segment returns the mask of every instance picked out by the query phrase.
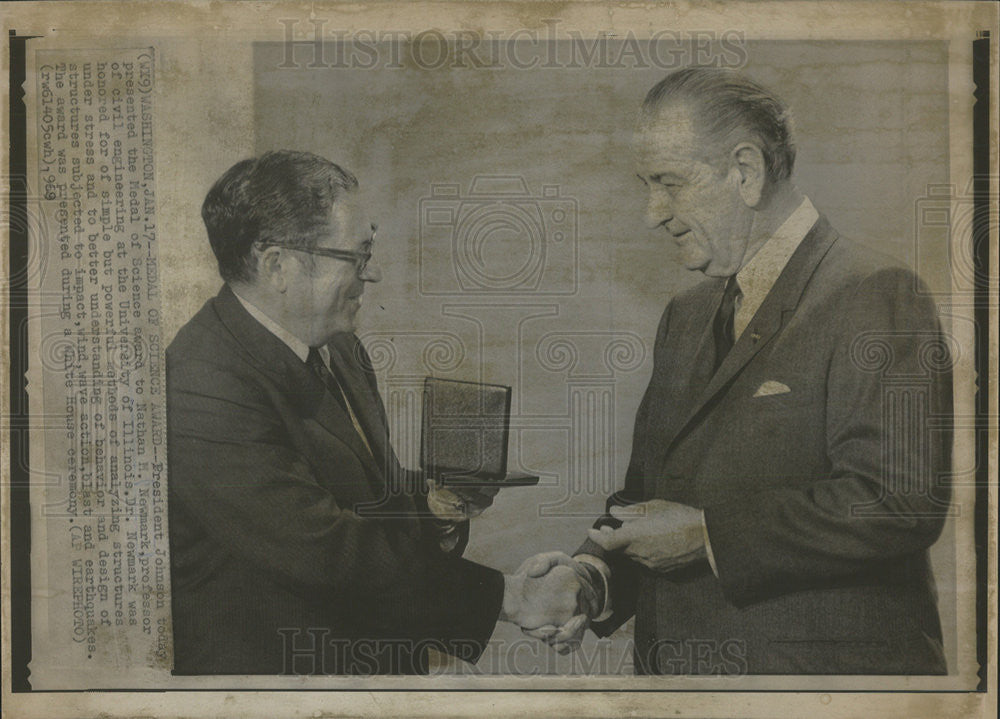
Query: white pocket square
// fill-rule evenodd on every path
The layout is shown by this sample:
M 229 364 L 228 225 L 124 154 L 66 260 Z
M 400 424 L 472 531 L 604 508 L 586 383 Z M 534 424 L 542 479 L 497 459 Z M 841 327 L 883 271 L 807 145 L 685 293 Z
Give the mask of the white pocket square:
M 776 395 L 788 393 L 792 390 L 786 385 L 777 381 L 769 380 L 760 385 L 753 396 L 756 397 L 760 397 Z

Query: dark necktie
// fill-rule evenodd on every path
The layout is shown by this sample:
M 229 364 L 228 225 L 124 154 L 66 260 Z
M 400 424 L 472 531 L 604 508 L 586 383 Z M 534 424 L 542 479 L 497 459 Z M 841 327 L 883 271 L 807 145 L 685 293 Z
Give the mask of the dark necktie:
M 713 328 L 716 350 L 714 368 L 716 372 L 734 344 L 734 318 L 737 301 L 741 294 L 735 275 L 729 278 L 727 282 L 720 307 L 714 319 Z
M 338 403 L 346 410 L 345 398 L 339 384 L 320 354 L 318 348 L 312 347 L 309 351 L 306 361 L 307 366 L 320 378 L 326 388 Z

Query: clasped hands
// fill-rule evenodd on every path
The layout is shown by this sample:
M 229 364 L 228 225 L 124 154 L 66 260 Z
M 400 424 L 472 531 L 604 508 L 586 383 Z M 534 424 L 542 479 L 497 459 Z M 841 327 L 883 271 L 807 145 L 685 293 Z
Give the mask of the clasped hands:
M 603 602 L 603 589 L 601 582 L 585 564 L 561 552 L 554 551 L 536 555 L 526 560 L 513 575 L 506 575 L 504 596 L 500 619 L 517 624 L 530 636 L 541 639 L 564 655 L 578 646 L 591 619 L 600 613 Z
M 605 584 L 596 568 L 558 551 L 540 553 L 527 559 L 514 574 L 505 576 L 505 590 L 500 619 L 518 624 L 527 635 L 540 639 L 563 655 L 578 648 L 589 625 L 606 607 Z M 697 508 L 659 498 L 630 505 L 610 507 L 610 515 L 622 523 L 617 529 L 607 525 L 588 530 L 590 539 L 608 553 L 618 552 L 653 571 L 666 572 L 705 558 L 707 554 L 702 512 Z M 494 487 L 444 488 L 433 480 L 428 480 L 428 504 L 433 513 L 442 520 L 460 522 L 479 515 L 491 505 L 498 489 Z
M 563 635 L 569 630 L 582 637 L 590 618 L 599 614 L 603 597 L 586 567 L 562 552 L 548 552 L 529 558 L 512 575 L 504 575 L 505 587 L 500 619 L 517 624 L 529 635 L 546 640 L 562 653 L 568 652 L 575 645 Z M 452 523 L 464 521 L 477 516 L 491 505 L 498 488 L 492 487 L 462 487 L 451 484 L 446 487 L 432 479 L 427 479 L 427 506 L 439 520 Z M 561 640 L 557 646 L 551 640 L 554 636 Z
M 501 617 L 519 623 L 526 634 L 540 639 L 564 655 L 578 647 L 591 620 L 602 612 L 606 604 L 603 582 L 597 569 L 561 552 L 546 552 L 527 559 L 515 575 L 522 574 L 521 586 L 532 586 L 533 600 L 530 611 L 515 618 Z M 653 571 L 666 572 L 705 558 L 707 554 L 702 512 L 697 508 L 665 500 L 655 499 L 623 507 L 611 507 L 610 516 L 622 522 L 620 527 L 603 526 L 589 531 L 589 537 L 607 553 L 618 552 Z

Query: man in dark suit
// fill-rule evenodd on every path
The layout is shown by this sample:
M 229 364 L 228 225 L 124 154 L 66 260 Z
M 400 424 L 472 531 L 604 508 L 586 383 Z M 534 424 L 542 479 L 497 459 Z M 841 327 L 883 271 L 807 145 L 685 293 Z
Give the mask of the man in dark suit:
M 180 331 L 167 350 L 169 505 L 175 669 L 178 674 L 419 673 L 427 670 L 430 647 L 475 662 L 499 618 L 530 627 L 571 617 L 589 597 L 569 567 L 559 576 L 507 575 L 460 558 L 468 536 L 468 519 L 490 503 L 489 493 L 455 493 L 424 483 L 400 467 L 389 441 L 385 415 L 368 358 L 354 331 L 365 285 L 381 278 L 372 256 L 375 226 L 367 217 L 354 176 L 332 163 L 309 153 L 275 152 L 236 164 L 209 190 L 202 213 L 225 286 Z M 562 606 L 538 601 L 555 592 L 565 597 Z
M 579 615 L 564 626 L 531 632 L 564 651 L 578 642 L 586 626 L 605 637 L 635 615 L 635 660 L 637 673 L 870 674 L 930 674 L 946 672 L 928 548 L 937 540 L 948 510 L 949 491 L 944 479 L 950 467 L 951 370 L 933 302 L 913 273 L 867 246 L 840 236 L 791 182 L 794 154 L 787 108 L 775 95 L 736 71 L 691 67 L 668 76 L 648 93 L 634 139 L 638 173 L 648 192 L 648 224 L 674 238 L 689 269 L 703 272 L 707 280 L 669 302 L 656 335 L 652 378 L 637 413 L 631 459 L 624 485 L 573 560 L 556 552 L 538 556 L 531 571 L 578 562 L 597 569 L 609 588 L 609 600 L 598 617 Z

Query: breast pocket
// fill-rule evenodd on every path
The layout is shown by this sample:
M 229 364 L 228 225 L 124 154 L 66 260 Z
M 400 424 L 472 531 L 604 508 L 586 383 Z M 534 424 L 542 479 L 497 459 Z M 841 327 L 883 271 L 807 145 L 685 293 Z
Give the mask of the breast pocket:
M 763 477 L 768 476 L 782 477 L 786 474 L 795 474 L 803 468 L 825 464 L 825 395 L 815 388 L 811 391 L 798 384 L 788 382 L 789 391 L 761 396 L 746 395 L 729 406 L 725 423 L 728 430 L 724 441 L 732 451 L 731 456 L 739 456 L 742 470 L 749 476 Z
M 815 378 L 810 379 L 802 376 L 782 374 L 770 379 L 761 379 L 746 386 L 743 405 L 748 409 L 754 411 L 780 410 L 784 408 L 815 405 L 825 401 L 825 388 L 822 380 Z

